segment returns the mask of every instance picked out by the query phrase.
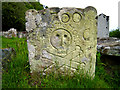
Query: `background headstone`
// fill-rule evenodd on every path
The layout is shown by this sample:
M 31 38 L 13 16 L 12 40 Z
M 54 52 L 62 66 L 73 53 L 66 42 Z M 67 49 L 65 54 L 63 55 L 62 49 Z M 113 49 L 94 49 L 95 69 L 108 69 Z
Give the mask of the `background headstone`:
M 3 36 L 7 38 L 9 37 L 8 34 L 7 30 L 6 32 L 2 32 L 2 36 Z
M 18 38 L 22 38 L 23 37 L 22 32 L 18 32 Z
M 17 30 L 13 28 L 12 27 L 9 31 L 8 29 L 8 36 L 9 38 L 16 37 L 17 37 Z
M 27 36 L 27 32 L 25 31 L 21 32 L 18 32 L 18 38 L 26 38 Z
M 5 70 L 8 64 L 11 60 L 12 57 L 15 56 L 16 53 L 14 48 L 2 48 L 4 49 L 0 49 L 1 53 L 0 51 L 0 63 L 2 63 L 3 70 L 4 68 Z
M 65 68 L 71 69 L 71 71 L 75 71 L 78 67 L 91 75 L 94 75 L 95 71 L 96 54 L 97 38 L 97 27 L 96 23 L 97 23 L 96 17 L 97 13 L 96 9 L 92 7 L 88 7 L 84 9 L 76 8 L 52 8 L 46 9 L 39 11 L 37 11 L 33 9 L 27 11 L 26 13 L 26 17 L 25 17 L 27 21 L 26 24 L 26 30 L 28 33 L 27 41 L 29 54 L 29 59 L 31 67 L 30 66 L 31 72 L 37 71 L 38 72 L 42 72 L 40 71 L 47 73 L 54 71 L 54 72 L 57 70 L 63 73 Z
M 97 36 L 98 38 L 102 38 L 109 37 L 109 16 L 106 16 L 106 15 L 102 13 L 103 14 L 101 14 L 97 16 L 98 22 L 98 27 L 97 30 L 98 28 Z
M 22 32 L 24 38 L 28 37 L 27 36 L 27 32 L 25 31 Z

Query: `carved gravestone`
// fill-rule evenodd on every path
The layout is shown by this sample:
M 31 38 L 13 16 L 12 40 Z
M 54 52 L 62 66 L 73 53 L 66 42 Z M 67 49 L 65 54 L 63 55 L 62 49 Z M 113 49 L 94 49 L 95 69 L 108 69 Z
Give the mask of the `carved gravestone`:
M 27 19 L 26 26 L 26 30 L 28 33 L 27 40 L 29 55 L 29 60 L 31 67 L 30 66 L 31 72 L 37 71 L 38 72 L 44 71 L 43 72 L 47 73 L 58 70 L 62 73 L 63 73 L 65 68 L 70 69 L 72 70 L 70 71 L 74 71 L 78 68 L 82 69 L 85 71 L 90 73 L 90 75 L 94 74 L 95 70 L 96 54 L 97 34 L 97 26 L 96 24 L 97 20 L 95 19 L 97 12 L 95 8 L 91 7 L 88 7 L 84 9 L 76 8 L 50 8 L 38 11 L 37 11 L 33 9 L 27 11 L 26 14 L 26 21 Z

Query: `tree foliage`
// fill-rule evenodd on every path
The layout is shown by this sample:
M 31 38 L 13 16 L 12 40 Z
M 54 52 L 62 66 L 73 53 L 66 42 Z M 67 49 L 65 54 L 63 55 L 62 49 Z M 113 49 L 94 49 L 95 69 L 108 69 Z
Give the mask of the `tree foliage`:
M 109 35 L 111 37 L 115 37 L 120 38 L 120 30 L 118 29 L 115 30 L 110 32 Z
M 25 21 L 26 23 L 25 16 L 25 12 L 30 9 L 34 9 L 39 10 L 43 9 L 43 5 L 42 5 L 38 2 L 2 2 L 2 30 L 5 31 L 9 30 L 10 28 L 14 28 L 18 30 L 19 31 L 25 31 Z

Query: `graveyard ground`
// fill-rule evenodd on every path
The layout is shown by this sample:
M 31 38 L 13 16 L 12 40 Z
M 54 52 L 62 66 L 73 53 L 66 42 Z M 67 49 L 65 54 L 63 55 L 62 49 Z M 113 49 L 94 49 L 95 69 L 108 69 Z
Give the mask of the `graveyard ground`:
M 29 63 L 27 45 L 26 38 L 14 38 L 10 39 L 2 37 L 2 48 L 7 48 L 11 47 L 15 49 L 16 53 L 12 60 L 8 60 L 5 65 L 3 69 L 2 78 L 2 88 L 120 88 L 120 73 L 116 70 L 112 70 L 112 66 L 109 67 L 109 66 L 102 62 L 100 58 L 102 54 L 98 53 L 97 52 L 96 69 L 96 75 L 94 79 L 92 80 L 86 76 L 85 78 L 82 74 L 77 74 L 76 72 L 74 76 L 70 76 L 68 71 L 68 75 L 64 76 L 63 77 L 60 73 L 58 74 L 57 75 L 52 73 L 48 76 L 43 76 L 36 73 L 33 75 L 30 74 L 30 67 Z M 105 68 L 109 68 L 109 73 L 108 70 L 108 69 Z

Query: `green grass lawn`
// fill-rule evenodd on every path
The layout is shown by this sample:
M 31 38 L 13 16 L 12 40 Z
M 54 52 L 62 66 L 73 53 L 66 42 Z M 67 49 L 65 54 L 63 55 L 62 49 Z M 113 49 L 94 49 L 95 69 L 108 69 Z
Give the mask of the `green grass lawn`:
M 9 47 L 14 48 L 16 52 L 16 56 L 13 57 L 11 61 L 7 64 L 6 69 L 3 68 L 4 73 L 2 75 L 2 88 L 120 88 L 120 77 L 117 71 L 114 71 L 108 74 L 106 70 L 105 69 L 106 65 L 105 64 L 101 62 L 100 57 L 100 53 L 97 53 L 96 71 L 96 74 L 93 80 L 86 76 L 87 77 L 82 76 L 82 74 L 75 73 L 73 76 L 70 76 L 69 74 L 65 76 L 61 75 L 60 73 L 58 74 L 51 73 L 51 74 L 44 76 L 37 73 L 34 73 L 34 75 L 30 74 L 30 69 L 28 55 L 27 45 L 27 41 L 26 38 L 20 38 L 22 39 L 16 38 L 9 39 L 3 37 L 2 40 L 2 48 L 7 48 Z

